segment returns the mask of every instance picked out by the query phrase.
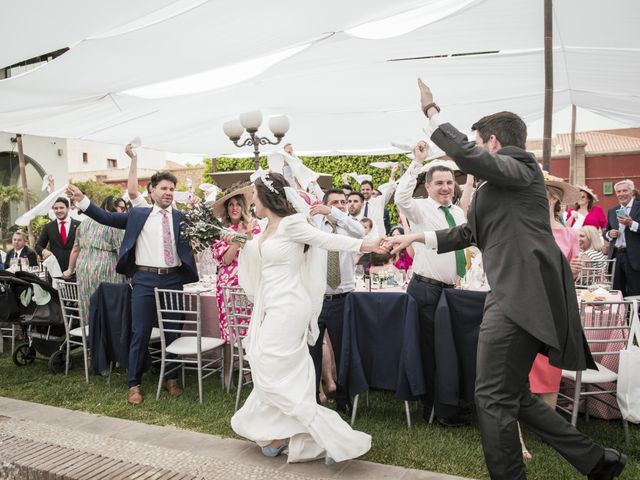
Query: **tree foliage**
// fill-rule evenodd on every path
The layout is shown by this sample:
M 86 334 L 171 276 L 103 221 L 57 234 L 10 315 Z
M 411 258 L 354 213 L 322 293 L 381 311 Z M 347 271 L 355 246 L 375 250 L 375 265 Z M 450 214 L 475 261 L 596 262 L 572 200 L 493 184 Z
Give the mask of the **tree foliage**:
M 121 197 L 123 193 L 122 188 L 104 183 L 91 180 L 86 181 L 81 181 L 73 183 L 94 203 L 100 205 L 105 198 L 110 195 L 117 197 Z
M 407 166 L 410 162 L 408 158 L 402 154 L 370 156 L 333 156 L 311 157 L 300 157 L 304 164 L 315 172 L 333 175 L 333 187 L 340 187 L 342 183 L 341 174 L 355 172 L 359 174 L 368 174 L 372 176 L 374 185 L 378 186 L 389 181 L 390 169 L 381 169 L 371 166 L 370 163 L 377 162 L 400 162 Z M 207 174 L 212 173 L 214 160 L 218 171 L 247 170 L 253 170 L 254 158 L 226 158 L 204 159 L 205 169 L 203 173 L 203 178 L 208 178 Z M 389 203 L 388 207 L 391 217 L 392 223 L 397 223 L 397 214 L 395 206 Z M 263 169 L 268 169 L 266 157 L 260 157 L 260 164 Z M 349 183 L 355 191 L 359 191 L 359 185 L 351 178 Z

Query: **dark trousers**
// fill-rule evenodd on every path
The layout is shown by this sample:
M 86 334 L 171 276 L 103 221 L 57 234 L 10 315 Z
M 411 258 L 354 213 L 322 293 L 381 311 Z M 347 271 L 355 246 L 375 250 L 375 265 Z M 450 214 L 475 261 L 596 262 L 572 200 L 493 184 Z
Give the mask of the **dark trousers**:
M 615 255 L 616 260 L 613 289 L 622 291 L 624 297 L 629 296 L 640 295 L 640 271 L 634 270 L 632 267 L 626 250 L 621 252 L 616 252 Z
M 491 479 L 517 480 L 526 478 L 518 434 L 517 419 L 556 450 L 584 475 L 588 474 L 603 455 L 603 449 L 571 425 L 567 420 L 530 392 L 528 381 L 528 375 L 535 357 L 541 346 L 541 342 L 515 324 L 504 315 L 490 293 L 487 298 L 478 343 L 475 400 L 485 459 Z
M 441 404 L 436 401 L 435 382 L 436 368 L 435 345 L 435 311 L 442 292 L 442 287 L 419 281 L 413 276 L 406 291 L 416 301 L 418 308 L 420 341 L 421 355 L 426 388 L 427 392 L 423 400 L 425 415 L 434 407 L 436 416 L 443 418 L 449 418 L 459 413 L 459 407 Z
M 129 349 L 128 376 L 128 387 L 140 385 L 152 328 L 157 325 L 157 315 L 154 288 L 179 290 L 183 289 L 180 275 L 176 272 L 165 275 L 139 271 L 134 274 L 132 281 L 131 307 L 132 321 L 131 341 Z M 166 334 L 167 345 L 176 338 L 178 334 Z M 177 378 L 177 372 L 170 373 L 164 378 Z
M 318 319 L 319 334 L 318 339 L 315 345 L 309 347 L 310 353 L 314 363 L 316 378 L 316 396 L 318 400 L 318 389 L 322 373 L 323 349 L 323 342 L 325 331 L 327 331 L 331 342 L 337 368 L 339 368 L 342 343 L 343 327 L 345 305 L 346 299 L 346 295 L 344 296 L 331 298 L 324 301 L 322 309 Z M 348 404 L 349 398 L 347 387 L 337 383 L 336 394 L 336 404 Z

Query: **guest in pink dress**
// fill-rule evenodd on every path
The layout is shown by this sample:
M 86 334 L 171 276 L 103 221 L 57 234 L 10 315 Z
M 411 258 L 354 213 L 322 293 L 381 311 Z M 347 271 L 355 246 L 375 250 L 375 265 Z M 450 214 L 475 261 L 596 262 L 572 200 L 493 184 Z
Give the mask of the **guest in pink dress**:
M 551 229 L 556 242 L 569 262 L 575 279 L 580 274 L 580 259 L 579 236 L 578 231 L 563 225 L 560 220 L 562 204 L 573 203 L 579 196 L 578 189 L 559 178 L 545 174 L 545 181 L 547 185 L 547 194 L 549 205 Z M 539 353 L 535 359 L 529 374 L 529 379 L 531 392 L 536 394 L 552 408 L 555 409 L 561 380 L 562 370 L 551 365 L 547 356 Z M 527 460 L 533 458 L 524 443 L 522 436 L 520 436 L 523 458 Z
M 567 211 L 567 226 L 579 231 L 582 226 L 593 226 L 600 230 L 604 230 L 606 226 L 607 220 L 605 215 L 601 207 L 595 204 L 598 200 L 597 196 L 588 186 L 577 186 L 580 192 L 580 199 L 575 203 L 574 208 Z
M 394 265 L 398 270 L 402 270 L 407 271 L 411 268 L 413 261 L 414 252 L 413 247 L 410 246 L 395 255 L 394 261 Z M 391 229 L 390 236 L 404 235 L 405 233 L 403 226 L 396 226 Z
M 223 288 L 238 286 L 238 258 L 241 248 L 239 243 L 227 243 L 223 241 L 216 241 L 212 247 L 212 254 L 218 266 L 217 274 L 216 295 L 219 312 L 220 337 L 226 341 L 224 353 L 225 367 L 224 366 L 225 385 L 230 381 L 230 339 L 227 316 L 224 307 Z M 249 185 L 241 189 L 236 189 L 220 198 L 214 203 L 213 208 L 216 215 L 228 229 L 245 234 L 251 232 L 255 235 L 260 232 L 257 222 L 252 218 L 249 208 L 253 188 Z M 240 319 L 239 323 L 248 325 L 249 320 Z

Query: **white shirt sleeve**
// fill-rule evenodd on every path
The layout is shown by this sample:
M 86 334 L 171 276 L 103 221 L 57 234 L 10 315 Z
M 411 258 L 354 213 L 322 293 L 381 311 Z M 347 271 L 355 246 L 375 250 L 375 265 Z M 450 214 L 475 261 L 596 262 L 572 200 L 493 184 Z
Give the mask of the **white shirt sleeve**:
M 90 201 L 88 197 L 87 196 L 83 196 L 85 197 L 79 202 L 77 204 L 78 209 L 85 211 L 90 205 Z
M 426 247 L 430 250 L 437 251 L 438 247 L 437 237 L 434 231 L 428 231 L 424 233 L 425 239 L 425 243 Z

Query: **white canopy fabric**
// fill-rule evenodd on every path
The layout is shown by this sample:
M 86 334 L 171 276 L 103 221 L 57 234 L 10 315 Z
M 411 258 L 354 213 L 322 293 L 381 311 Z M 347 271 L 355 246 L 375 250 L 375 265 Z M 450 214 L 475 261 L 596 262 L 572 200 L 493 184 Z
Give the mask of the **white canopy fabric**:
M 32 0 L 8 4 L 7 41 L 0 51 L 0 67 L 64 47 L 71 50 L 37 69 L 0 82 L 0 130 L 123 144 L 136 134 L 142 137 L 145 147 L 167 151 L 215 155 L 239 153 L 222 131 L 222 123 L 245 111 L 260 109 L 264 115 L 288 114 L 292 124 L 284 140 L 293 142 L 297 153 L 392 153 L 391 140 L 424 138 L 425 119 L 419 110 L 416 78 L 420 76 L 430 85 L 445 117 L 464 130 L 481 116 L 501 110 L 512 110 L 528 121 L 538 120 L 543 114 L 543 0 L 364 0 L 311 2 L 291 0 L 233 2 L 221 0 L 140 0 L 135 2 L 86 0 L 43 2 Z M 637 1 L 559 0 L 554 1 L 554 110 L 573 104 L 614 120 L 640 126 L 640 5 Z M 204 80 L 192 93 L 183 94 L 197 79 Z M 178 79 L 175 84 L 157 85 L 155 92 L 145 87 Z M 271 135 L 264 123 L 259 133 Z

